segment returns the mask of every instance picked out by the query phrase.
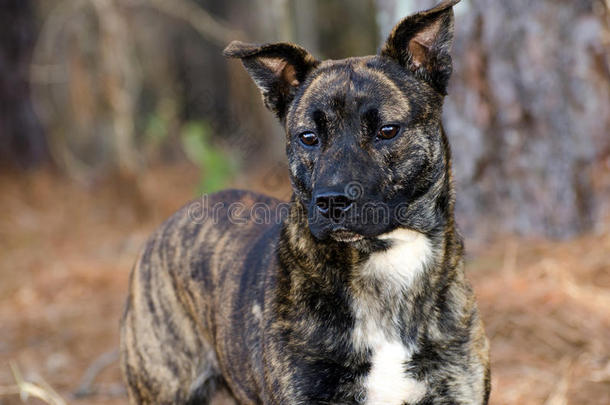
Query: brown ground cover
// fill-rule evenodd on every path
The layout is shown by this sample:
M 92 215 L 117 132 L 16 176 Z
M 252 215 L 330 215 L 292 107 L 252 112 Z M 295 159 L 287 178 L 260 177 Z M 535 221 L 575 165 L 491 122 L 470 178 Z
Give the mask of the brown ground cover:
M 154 227 L 194 195 L 197 172 L 192 166 L 152 168 L 137 183 L 108 181 L 84 187 L 47 172 L 0 177 L 0 405 L 19 404 L 9 363 L 16 365 L 26 381 L 49 384 L 70 404 L 125 404 L 126 400 L 114 354 L 118 340 L 118 325 L 130 269 L 138 250 Z M 491 341 L 493 365 L 492 404 L 538 404 L 553 405 L 610 404 L 610 232 L 606 231 L 565 242 L 540 241 L 509 237 L 479 246 L 468 256 L 467 273 L 473 284 Z M 236 186 L 258 189 L 280 196 L 287 196 L 287 182 L 282 178 L 269 184 L 267 172 L 239 181 Z M 96 375 L 90 396 L 74 397 L 86 369 L 103 354 L 110 363 Z M 42 403 L 31 398 L 28 403 Z

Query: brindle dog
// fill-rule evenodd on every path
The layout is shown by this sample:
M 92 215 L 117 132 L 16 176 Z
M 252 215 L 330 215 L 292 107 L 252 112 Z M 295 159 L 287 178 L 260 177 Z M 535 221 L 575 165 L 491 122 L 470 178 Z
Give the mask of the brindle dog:
M 450 148 L 441 123 L 441 109 L 452 67 L 450 53 L 454 23 L 452 7 L 460 0 L 451 0 L 402 20 L 393 30 L 379 55 L 319 62 L 301 47 L 287 43 L 256 45 L 234 42 L 225 49 L 225 56 L 239 58 L 261 90 L 265 104 L 276 114 L 286 131 L 286 146 L 294 194 L 289 204 L 246 191 L 224 191 L 206 199 L 207 216 L 195 215 L 190 204 L 163 224 L 146 245 L 133 270 L 121 334 L 122 364 L 132 404 L 207 404 L 221 390 L 241 404 L 487 404 L 490 389 L 488 345 L 471 289 L 463 274 L 463 243 L 455 224 Z

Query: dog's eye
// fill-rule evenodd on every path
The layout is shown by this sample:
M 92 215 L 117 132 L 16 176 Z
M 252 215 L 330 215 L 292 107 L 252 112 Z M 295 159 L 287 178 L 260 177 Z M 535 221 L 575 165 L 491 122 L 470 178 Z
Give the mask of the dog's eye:
M 312 146 L 317 145 L 319 141 L 317 135 L 316 135 L 312 132 L 305 132 L 301 134 L 300 133 L 299 138 L 302 143 L 307 146 Z
M 400 127 L 393 125 L 386 125 L 382 127 L 381 127 L 378 132 L 377 134 L 377 138 L 381 139 L 385 139 L 385 140 L 394 138 L 398 133 L 400 128 Z

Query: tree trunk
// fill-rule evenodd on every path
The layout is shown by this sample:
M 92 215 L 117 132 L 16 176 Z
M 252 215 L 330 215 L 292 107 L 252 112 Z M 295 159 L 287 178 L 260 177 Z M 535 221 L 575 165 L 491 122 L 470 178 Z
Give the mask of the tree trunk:
M 36 28 L 34 22 L 34 15 L 31 2 L 24 0 L 4 0 L 0 9 L 0 24 L 3 28 L 0 37 L 0 166 L 24 168 L 39 164 L 47 155 L 47 147 L 42 129 L 31 105 L 28 80 L 31 52 L 34 45 Z

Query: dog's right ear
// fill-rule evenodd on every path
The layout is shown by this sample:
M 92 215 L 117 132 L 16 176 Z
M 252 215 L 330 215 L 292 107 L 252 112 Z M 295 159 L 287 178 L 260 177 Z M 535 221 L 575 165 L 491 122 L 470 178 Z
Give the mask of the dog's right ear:
M 288 43 L 280 43 L 260 45 L 243 43 L 239 41 L 232 41 L 222 53 L 227 57 L 240 58 L 245 68 L 261 91 L 265 105 L 276 114 L 279 119 L 283 121 L 287 112 L 288 107 L 295 96 L 296 90 L 303 82 L 309 73 L 320 63 L 304 49 L 296 45 Z

